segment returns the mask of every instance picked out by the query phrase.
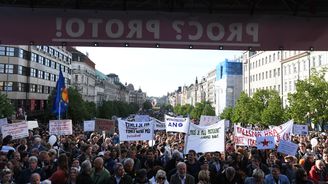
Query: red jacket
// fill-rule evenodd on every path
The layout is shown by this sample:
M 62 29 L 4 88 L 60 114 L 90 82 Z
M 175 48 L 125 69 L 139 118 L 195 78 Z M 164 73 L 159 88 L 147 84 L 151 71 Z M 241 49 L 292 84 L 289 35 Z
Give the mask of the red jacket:
M 326 170 L 323 170 L 321 171 L 316 168 L 315 166 L 316 165 L 312 166 L 310 171 L 309 174 L 309 179 L 310 179 L 316 184 L 320 181 L 324 181 L 328 181 L 328 176 L 326 172 L 324 171 Z M 321 180 L 320 179 L 321 177 Z

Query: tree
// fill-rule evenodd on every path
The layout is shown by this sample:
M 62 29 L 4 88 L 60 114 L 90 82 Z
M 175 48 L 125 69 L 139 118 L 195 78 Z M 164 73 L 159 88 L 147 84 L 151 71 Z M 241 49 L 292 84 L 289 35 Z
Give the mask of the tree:
M 215 116 L 215 111 L 213 107 L 209 104 L 205 104 L 204 108 L 202 112 L 202 115 Z
M 234 122 L 239 122 L 245 124 L 251 123 L 250 122 L 250 118 L 254 112 L 252 98 L 248 96 L 245 92 L 241 92 L 240 96 L 236 103 L 235 107 L 233 111 L 232 119 L 230 119 Z
M 2 94 L 0 94 L 0 118 L 9 117 L 14 114 L 14 108 L 12 104 L 10 102 L 6 95 Z
M 146 100 L 143 104 L 143 109 L 146 110 L 152 109 L 152 104 L 150 100 Z
M 193 106 L 189 104 L 184 104 L 186 105 L 181 106 L 179 114 L 185 116 L 189 115 L 189 113 L 190 115 L 194 107 Z
M 215 111 L 211 108 L 210 102 L 206 102 L 204 101 L 200 103 L 196 103 L 195 108 L 193 108 L 190 114 L 191 118 L 199 120 L 201 116 L 202 115 L 206 115 L 202 113 L 210 113 L 207 115 L 215 115 Z M 204 112 L 205 107 L 206 107 L 206 111 Z M 205 106 L 208 105 L 208 107 Z M 213 110 L 213 112 L 211 111 Z
M 69 87 L 68 90 L 69 97 L 68 112 L 68 118 L 73 120 L 72 121 L 75 123 L 80 123 L 81 121 L 86 119 L 88 114 L 87 108 L 85 107 L 85 103 L 83 100 L 81 95 L 75 88 Z
M 93 102 L 84 102 L 84 105 L 86 109 L 86 112 L 85 119 L 94 119 L 92 118 L 96 117 L 96 111 L 97 113 L 96 104 Z
M 283 123 L 285 119 L 284 110 L 282 106 L 281 100 L 279 95 L 277 91 L 272 91 L 268 92 L 270 93 L 267 103 L 267 104 L 261 113 L 261 118 L 263 125 L 267 125 L 265 126 L 272 125 L 279 125 Z
M 231 121 L 233 113 L 234 108 L 230 107 L 226 107 L 220 115 L 220 119 L 223 119 Z
M 311 77 L 310 75 L 309 79 L 297 81 L 296 86 L 296 92 L 292 94 L 288 94 L 289 107 L 289 111 L 290 115 L 296 122 L 301 123 L 305 123 L 309 119 L 315 124 L 322 124 L 328 122 L 328 83 L 325 79 L 326 69 L 319 72 L 312 70 Z

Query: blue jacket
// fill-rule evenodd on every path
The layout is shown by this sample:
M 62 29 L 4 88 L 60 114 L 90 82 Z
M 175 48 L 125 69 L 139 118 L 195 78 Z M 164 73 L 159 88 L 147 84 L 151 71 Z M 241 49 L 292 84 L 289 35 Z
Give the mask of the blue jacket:
M 279 177 L 279 184 L 290 184 L 290 182 L 287 176 L 285 175 L 280 174 Z M 269 174 L 265 176 L 265 183 L 268 184 L 276 184 L 274 179 L 272 175 L 273 174 Z

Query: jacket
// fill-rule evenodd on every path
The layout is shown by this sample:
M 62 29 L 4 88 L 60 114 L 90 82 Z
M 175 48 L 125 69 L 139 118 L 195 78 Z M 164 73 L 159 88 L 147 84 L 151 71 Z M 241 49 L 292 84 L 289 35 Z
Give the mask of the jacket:
M 290 182 L 287 176 L 285 175 L 280 174 L 279 176 L 279 180 L 278 180 L 280 184 L 290 184 Z M 266 175 L 265 178 L 265 183 L 268 184 L 275 184 L 275 181 L 272 174 L 268 174 L 270 175 Z
M 170 184 L 181 184 L 181 183 L 178 173 L 177 173 L 173 175 L 172 175 L 170 180 Z M 195 179 L 192 175 L 188 174 L 186 174 L 185 184 L 195 184 Z

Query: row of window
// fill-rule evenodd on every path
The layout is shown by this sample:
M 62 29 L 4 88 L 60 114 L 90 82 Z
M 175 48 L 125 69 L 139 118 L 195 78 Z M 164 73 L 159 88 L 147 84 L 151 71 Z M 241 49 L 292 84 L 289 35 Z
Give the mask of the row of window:
M 13 82 L 9 81 L 9 82 L 0 81 L 0 91 L 4 91 L 11 92 L 15 91 L 18 92 L 23 92 L 38 93 L 49 94 L 55 88 L 53 87 L 48 86 L 33 84 L 23 83 L 17 82 Z
M 275 69 L 264 72 L 256 74 L 250 76 L 249 81 L 250 79 L 250 82 L 258 81 L 266 79 L 269 79 L 273 77 L 273 78 L 281 76 L 280 75 L 280 68 L 276 68 L 278 69 Z M 244 80 L 245 85 L 248 81 L 248 77 L 245 77 Z
M 311 60 L 303 60 L 300 62 L 289 64 L 284 66 L 284 73 L 285 75 L 295 73 L 297 73 L 301 71 L 307 71 L 309 67 L 312 68 L 319 67 L 323 64 L 322 61 L 322 56 L 320 55 L 318 56 L 318 60 L 317 62 L 316 57 L 313 56 Z
M 4 46 L 0 46 L 0 56 L 4 56 L 17 57 L 32 61 L 46 66 L 51 68 L 59 70 L 60 69 L 63 71 L 61 72 L 71 73 L 70 68 L 63 65 L 57 62 L 51 60 L 47 58 L 32 52 L 32 53 L 29 52 L 23 49 L 19 48 Z M 64 55 L 60 54 L 63 59 L 64 57 L 64 60 L 68 60 L 68 63 L 71 63 L 71 59 Z
M 251 69 L 252 69 L 262 66 L 266 64 L 268 64 L 277 60 L 280 60 L 280 51 L 276 52 L 278 53 L 273 53 L 271 56 L 271 54 L 269 55 L 254 61 L 250 62 L 249 67 Z M 244 65 L 244 71 L 247 71 L 247 65 Z
M 297 89 L 295 89 L 297 81 L 298 80 L 296 80 L 292 81 L 284 82 L 284 92 L 291 92 L 293 91 Z M 268 86 L 260 88 L 254 88 L 250 90 L 251 96 L 254 93 L 258 90 L 263 89 L 267 89 L 268 91 L 268 89 L 272 90 L 270 89 L 277 90 L 279 93 L 280 91 L 280 85 L 275 85 L 271 86 Z
M 51 55 L 49 56 L 53 56 L 59 59 L 60 60 L 65 61 L 63 62 L 68 62 L 68 64 L 71 64 L 71 59 L 72 61 L 71 57 L 69 57 L 57 50 L 53 48 L 48 46 L 43 46 L 39 45 L 35 47 L 39 50 L 41 50 L 49 54 Z
M 30 68 L 19 65 L 5 64 L 0 64 L 0 74 L 16 74 L 33 77 L 41 79 L 48 80 L 56 82 L 57 81 L 59 76 L 51 73 L 40 70 L 34 68 Z M 66 84 L 70 84 L 70 80 L 66 78 L 65 77 L 65 82 Z
M 262 90 L 260 89 L 265 90 L 276 90 L 279 94 L 280 92 L 280 85 L 274 85 L 272 86 L 268 86 L 260 88 L 256 88 L 250 89 L 250 95 L 252 95 L 258 90 Z

